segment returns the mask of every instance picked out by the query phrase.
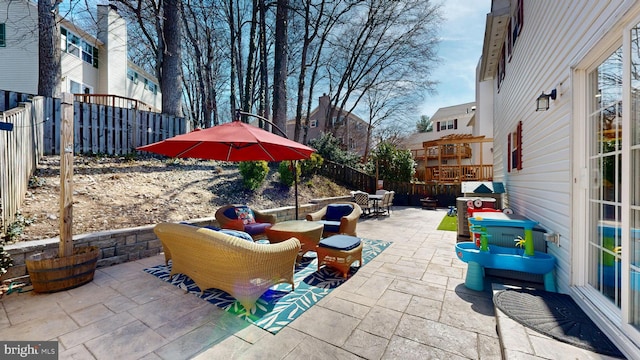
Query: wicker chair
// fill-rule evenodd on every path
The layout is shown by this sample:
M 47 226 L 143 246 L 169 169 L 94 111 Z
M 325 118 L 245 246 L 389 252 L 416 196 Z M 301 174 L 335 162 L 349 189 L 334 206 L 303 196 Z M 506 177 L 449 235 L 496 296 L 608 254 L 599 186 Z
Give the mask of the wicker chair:
M 353 195 L 355 203 L 359 205 L 365 215 L 370 215 L 372 210 L 372 206 L 369 199 L 369 194 L 365 192 L 359 191 L 357 191 L 353 193 Z
M 306 215 L 306 220 L 311 221 L 317 221 L 324 224 L 323 237 L 326 237 L 337 234 L 342 234 L 356 236 L 356 226 L 359 218 L 362 213 L 362 210 L 359 205 L 353 202 L 337 202 L 328 205 L 317 211 Z
M 294 289 L 294 270 L 296 258 L 300 249 L 300 243 L 295 237 L 276 244 L 258 244 L 213 230 L 183 224 L 161 223 L 154 226 L 154 231 L 160 240 L 165 251 L 169 252 L 172 263 L 170 276 L 180 273 L 191 278 L 202 291 L 212 288 L 223 290 L 238 300 L 249 314 L 255 307 L 256 300 L 271 286 L 281 283 L 290 283 Z
M 266 238 L 265 229 L 276 223 L 277 219 L 276 215 L 266 214 L 258 210 L 253 209 L 243 205 L 233 204 L 235 205 L 226 205 L 218 209 L 215 214 L 216 219 L 221 228 L 236 230 L 245 232 L 250 234 L 254 240 Z M 238 218 L 236 211 L 237 208 L 242 208 L 244 207 L 249 208 L 253 215 L 255 222 L 246 224 L 243 220 Z
M 396 193 L 393 191 L 387 191 L 383 196 L 382 202 L 381 203 L 380 210 L 382 214 L 390 215 L 390 212 L 394 195 Z

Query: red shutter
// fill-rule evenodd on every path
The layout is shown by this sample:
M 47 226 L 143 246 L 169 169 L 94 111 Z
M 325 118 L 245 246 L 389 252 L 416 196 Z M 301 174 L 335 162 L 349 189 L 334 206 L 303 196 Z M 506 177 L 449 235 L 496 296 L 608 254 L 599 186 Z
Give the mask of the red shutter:
M 440 129 L 440 122 L 435 123 L 437 124 L 437 130 L 439 133 Z
M 454 119 L 454 129 L 458 129 L 457 128 L 458 119 Z
M 523 166 L 522 159 L 522 122 L 521 120 L 518 124 L 517 131 L 518 146 L 517 153 L 517 159 L 518 157 L 517 164 L 517 168 L 518 170 L 522 170 Z
M 508 168 L 508 172 L 511 172 L 512 153 L 511 142 L 511 133 L 509 133 L 508 138 L 507 157 Z

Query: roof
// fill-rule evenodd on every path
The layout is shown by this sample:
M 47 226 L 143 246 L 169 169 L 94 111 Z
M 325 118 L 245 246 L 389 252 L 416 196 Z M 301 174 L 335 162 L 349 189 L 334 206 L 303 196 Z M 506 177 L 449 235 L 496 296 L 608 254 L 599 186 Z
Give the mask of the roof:
M 418 133 L 414 133 L 408 136 L 403 142 L 406 149 L 410 150 L 423 149 L 423 142 L 428 141 L 433 138 L 432 132 L 422 132 Z
M 437 139 L 424 141 L 423 146 L 433 146 L 444 142 L 445 143 L 449 142 L 452 143 L 461 143 L 467 141 L 472 142 L 476 142 L 474 141 L 479 140 L 485 139 L 484 135 L 479 136 L 475 136 L 471 134 L 452 134 L 444 136 Z
M 355 120 L 362 123 L 367 126 L 369 126 L 369 123 L 353 113 L 342 109 L 341 107 L 335 107 L 335 111 L 341 112 L 351 119 L 351 120 Z M 309 117 L 310 119 L 314 117 L 319 110 L 320 106 L 318 105 L 313 109 L 309 113 Z M 286 121 L 286 125 L 290 125 L 295 124 L 295 118 L 291 118 Z
M 434 129 L 436 121 L 445 121 L 454 119 L 458 119 L 460 126 L 472 126 L 475 113 L 476 103 L 474 102 L 465 103 L 446 107 L 439 108 L 430 120 L 434 123 Z M 408 136 L 404 142 L 405 148 L 411 150 L 423 148 L 423 143 L 429 141 L 436 141 L 444 139 L 452 135 L 448 135 L 441 138 L 433 139 L 436 136 L 434 131 L 429 132 L 415 133 Z M 452 134 L 455 136 L 467 135 L 465 134 Z M 469 134 L 468 136 L 473 136 Z
M 454 119 L 456 118 L 461 120 L 463 119 L 468 121 L 472 118 L 475 113 L 476 106 L 476 102 L 471 102 L 467 103 L 462 104 L 439 108 L 436 112 L 431 118 L 432 122 Z

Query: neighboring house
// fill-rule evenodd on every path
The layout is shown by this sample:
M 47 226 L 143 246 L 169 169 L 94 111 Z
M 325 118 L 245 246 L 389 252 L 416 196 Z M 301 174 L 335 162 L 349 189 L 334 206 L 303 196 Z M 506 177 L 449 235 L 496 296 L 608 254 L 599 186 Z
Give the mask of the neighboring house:
M 540 223 L 547 231 L 559 234 L 559 244 L 548 243 L 548 252 L 557 257 L 556 274 L 559 291 L 570 295 L 629 358 L 640 359 L 640 169 L 640 73 L 640 2 L 627 0 L 615 1 L 551 1 L 493 0 L 491 13 L 487 17 L 484 46 L 479 70 L 478 87 L 483 89 L 478 99 L 478 109 L 485 109 L 494 118 L 493 129 L 494 180 L 503 182 L 506 187 L 508 206 L 516 212 Z
M 310 112 L 307 139 L 310 140 L 320 137 L 322 133 L 326 132 L 327 127 L 332 134 L 341 141 L 344 149 L 356 153 L 363 156 L 365 152 L 367 135 L 369 124 L 353 113 L 344 111 L 340 109 L 334 110 L 331 120 L 328 119 L 331 108 L 331 99 L 327 94 L 323 94 L 319 99 L 318 106 Z M 291 119 L 287 121 L 286 129 L 287 135 L 292 140 L 294 136 L 294 131 L 295 119 Z M 301 140 L 304 129 L 301 129 Z M 328 120 L 332 123 L 327 124 Z
M 63 18 L 59 18 L 61 37 L 61 91 L 77 94 L 98 94 L 133 99 L 142 102 L 152 109 L 161 109 L 161 96 L 157 79 L 127 59 L 127 34 L 126 23 L 113 5 L 97 5 L 97 36 L 92 35 Z M 0 0 L 0 89 L 36 95 L 38 84 L 38 28 L 37 3 L 25 0 Z M 92 96 L 92 103 L 99 96 Z M 125 106 L 135 106 L 130 102 Z
M 431 119 L 433 126 L 433 131 L 413 134 L 404 141 L 404 148 L 410 149 L 417 164 L 415 177 L 420 181 L 446 183 L 456 183 L 469 180 L 492 180 L 491 132 L 490 127 L 485 126 L 486 133 L 480 134 L 476 111 L 475 102 L 471 102 L 438 109 Z M 486 117 L 486 122 L 491 122 L 491 118 Z

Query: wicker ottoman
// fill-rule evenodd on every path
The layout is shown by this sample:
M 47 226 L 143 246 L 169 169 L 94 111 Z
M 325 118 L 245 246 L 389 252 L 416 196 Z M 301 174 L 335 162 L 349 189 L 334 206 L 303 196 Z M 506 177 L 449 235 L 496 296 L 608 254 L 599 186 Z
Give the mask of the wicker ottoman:
M 359 238 L 346 235 L 335 235 L 321 240 L 316 248 L 319 269 L 322 265 L 336 269 L 346 278 L 352 263 L 359 260 L 359 266 L 362 266 L 362 251 L 363 245 Z

